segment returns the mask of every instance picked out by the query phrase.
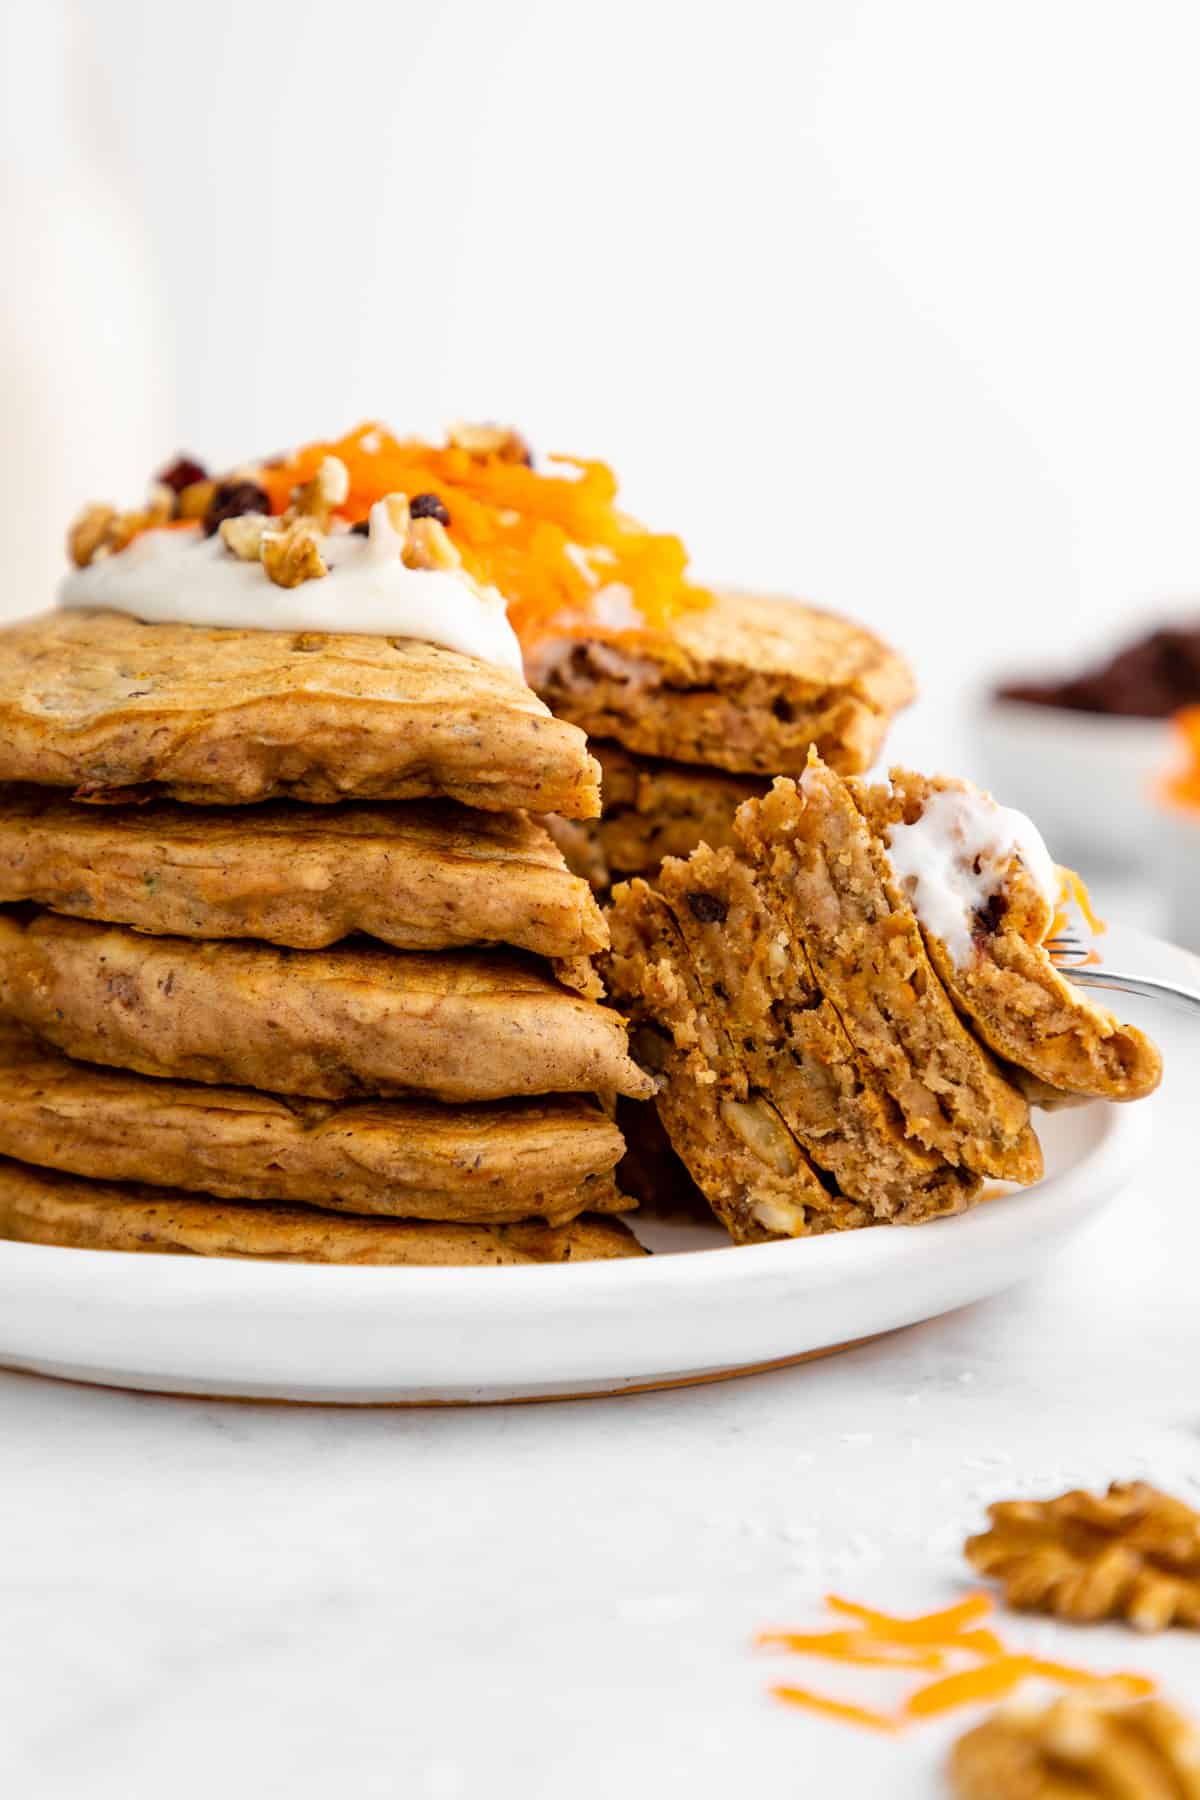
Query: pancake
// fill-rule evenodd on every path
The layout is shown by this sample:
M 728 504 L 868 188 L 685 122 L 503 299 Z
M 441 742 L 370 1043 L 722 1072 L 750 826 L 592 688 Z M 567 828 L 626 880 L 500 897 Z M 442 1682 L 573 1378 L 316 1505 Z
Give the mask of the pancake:
M 535 961 L 516 951 L 404 953 L 350 943 L 319 951 L 291 951 L 243 941 L 214 943 L 142 935 L 129 929 L 41 914 L 26 923 L 11 915 L 0 917 L 0 1011 L 71 1056 L 158 1076 L 328 1099 L 365 1095 L 419 1094 L 450 1103 L 576 1091 L 646 1095 L 653 1086 L 628 1058 L 624 1023 L 617 1014 L 563 988 Z
M 803 771 L 809 747 L 814 744 L 830 766 L 847 773 L 862 772 L 875 760 L 894 713 L 914 698 L 914 681 L 906 662 L 871 632 L 835 614 L 785 599 L 726 592 L 717 594 L 712 605 L 680 611 L 663 633 L 594 631 L 585 636 L 548 636 L 525 644 L 526 675 L 556 715 L 580 725 L 591 737 L 612 741 L 640 755 L 764 776 Z
M 337 1102 L 282 1098 L 249 1090 L 160 1080 L 71 1061 L 11 1028 L 0 1028 L 0 1155 L 97 1179 L 192 1190 L 223 1199 L 301 1203 L 351 1213 L 496 1224 L 539 1217 L 557 1225 L 586 1212 L 624 1211 L 630 1204 L 613 1184 L 612 1171 L 624 1152 L 622 1133 L 595 1102 L 578 1095 L 453 1107 L 417 1100 Z
M 814 756 L 800 784 L 780 778 L 764 800 L 746 802 L 736 820 L 743 846 L 771 887 L 809 961 L 817 987 L 833 1006 L 856 1053 L 898 1108 L 908 1134 L 925 1148 L 978 1175 L 1029 1183 L 1042 1174 L 1041 1151 L 1029 1121 L 1028 1102 L 962 1023 L 930 962 L 915 915 L 845 783 Z
M 0 792 L 0 901 L 30 901 L 66 915 L 131 926 L 143 932 L 211 939 L 247 937 L 297 949 L 321 948 L 360 932 L 402 949 L 436 949 L 473 944 L 505 943 L 549 958 L 577 958 L 601 949 L 608 939 L 598 907 L 584 883 L 569 873 L 544 829 L 522 814 L 498 815 L 464 809 L 449 802 L 399 805 L 355 803 L 311 809 L 283 802 L 239 809 L 196 809 L 162 801 L 141 806 L 83 807 L 52 790 L 29 788 Z
M 506 1225 L 457 1224 L 345 1215 L 296 1206 L 224 1203 L 132 1184 L 109 1184 L 3 1160 L 0 1164 L 0 1237 L 29 1243 L 98 1250 L 314 1263 L 447 1266 L 532 1264 L 637 1257 L 646 1254 L 632 1233 L 617 1219 L 584 1217 L 556 1227 L 530 1222 Z
M 743 1066 L 747 1082 L 770 1102 L 819 1171 L 875 1222 L 914 1223 L 962 1210 L 980 1191 L 980 1179 L 907 1137 L 902 1116 L 873 1068 L 857 1054 L 837 1009 L 821 991 L 794 920 L 776 890 L 731 849 L 716 852 L 703 845 L 687 860 L 667 859 L 655 887 L 670 908 L 711 1017 L 720 1020 L 734 1058 Z
M 1003 878 L 974 919 L 965 957 L 957 958 L 944 938 L 922 921 L 921 928 L 928 955 L 956 1007 L 990 1049 L 1032 1078 L 1026 1085 L 1045 1084 L 1053 1095 L 1132 1101 L 1153 1092 L 1161 1077 L 1161 1055 L 1139 1029 L 1121 1023 L 1055 967 L 1042 942 L 1052 925 L 1053 909 L 1018 854 L 1003 872 Z M 892 770 L 890 786 L 850 784 L 862 814 L 887 851 L 894 828 L 918 822 L 936 795 L 960 796 L 968 807 L 991 806 L 990 798 L 967 783 L 942 777 L 928 778 L 900 768 Z
M 239 805 L 282 796 L 322 804 L 349 798 L 399 800 L 446 797 L 490 811 L 525 809 L 582 818 L 599 815 L 597 769 L 576 726 L 553 718 L 517 676 L 496 666 L 413 639 L 151 625 L 115 612 L 60 611 L 0 629 L 0 782 L 71 788 L 93 800 L 157 790 L 187 803 Z
M 632 875 L 652 876 L 666 856 L 686 857 L 701 841 L 716 849 L 735 842 L 734 814 L 743 800 L 761 795 L 767 786 L 764 780 L 636 755 L 609 741 L 589 745 L 601 766 L 603 815 L 599 820 L 579 821 L 550 816 L 544 821 L 570 869 L 601 893 Z
M 832 1192 L 769 1098 L 751 1085 L 724 1028 L 722 1007 L 711 1010 L 668 904 L 640 878 L 617 888 L 609 917 L 613 940 L 608 977 L 630 1020 L 634 1055 L 658 1077 L 657 1111 L 671 1146 L 735 1243 L 755 1243 L 871 1222 L 868 1213 Z

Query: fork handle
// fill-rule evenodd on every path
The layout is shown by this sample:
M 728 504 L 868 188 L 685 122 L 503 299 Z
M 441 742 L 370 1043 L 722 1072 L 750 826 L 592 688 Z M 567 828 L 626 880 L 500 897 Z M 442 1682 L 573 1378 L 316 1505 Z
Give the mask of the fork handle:
M 1059 971 L 1072 983 L 1126 992 L 1172 1003 L 1187 1010 L 1200 1013 L 1200 991 L 1150 978 L 1115 972 L 1101 966 L 1070 969 L 1062 966 Z

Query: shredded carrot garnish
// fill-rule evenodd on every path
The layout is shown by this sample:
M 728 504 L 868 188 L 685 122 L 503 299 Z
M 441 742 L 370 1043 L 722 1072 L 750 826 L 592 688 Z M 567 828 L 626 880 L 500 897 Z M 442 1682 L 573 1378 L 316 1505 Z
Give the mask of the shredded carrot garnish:
M 1037 1678 L 1063 1686 L 1116 1690 L 1130 1698 L 1143 1698 L 1156 1692 L 1156 1683 L 1149 1677 L 1131 1672 L 1097 1673 L 1069 1664 L 1010 1650 L 996 1632 L 973 1623 L 991 1612 L 994 1603 L 988 1594 L 975 1594 L 948 1608 L 911 1618 L 897 1617 L 834 1595 L 825 1597 L 829 1609 L 857 1622 L 856 1627 L 807 1633 L 773 1630 L 760 1633 L 754 1642 L 760 1647 L 825 1657 L 833 1661 L 867 1666 L 933 1670 L 939 1677 L 912 1691 L 895 1718 L 802 1689 L 775 1687 L 775 1696 L 856 1723 L 892 1731 L 908 1721 L 935 1716 L 957 1707 L 1005 1697 L 1027 1679 Z M 964 1657 L 975 1659 L 972 1666 L 943 1673 L 949 1659 Z
M 1067 1686 L 1095 1686 L 1120 1689 L 1131 1698 L 1143 1698 L 1154 1694 L 1157 1685 L 1152 1678 L 1135 1673 L 1122 1671 L 1106 1674 L 1086 1670 L 1055 1661 L 1031 1657 L 1026 1659 L 1029 1674 Z
M 857 1665 L 933 1671 L 945 1667 L 945 1658 L 940 1652 L 890 1644 L 875 1640 L 866 1632 L 835 1631 L 807 1634 L 774 1631 L 760 1633 L 754 1640 L 757 1647 L 785 1650 L 797 1654 L 810 1654 Z
M 993 1610 L 994 1602 L 989 1594 L 974 1594 L 949 1608 L 909 1619 L 888 1615 L 833 1595 L 826 1596 L 826 1603 L 831 1610 L 859 1619 L 875 1637 L 894 1643 L 943 1645 L 954 1638 L 963 1628 L 986 1616 Z
M 617 480 L 605 463 L 555 455 L 551 463 L 568 466 L 577 474 L 545 473 L 501 456 L 398 439 L 379 423 L 367 422 L 340 439 L 306 445 L 256 477 L 267 492 L 274 514 L 285 510 L 296 487 L 311 479 L 327 455 L 339 458 L 349 471 L 349 494 L 337 512 L 351 523 L 363 520 L 374 503 L 390 493 L 435 494 L 450 512 L 449 533 L 471 574 L 503 593 L 514 628 L 526 640 L 553 626 L 556 631 L 585 630 L 593 600 L 605 589 L 627 597 L 643 629 L 656 630 L 683 608 L 707 604 L 712 596 L 688 580 L 686 548 L 676 536 L 652 533 L 617 508 Z
M 1072 902 L 1077 906 L 1093 934 L 1102 935 L 1106 930 L 1106 924 L 1095 913 L 1086 884 L 1077 872 L 1061 865 L 1057 869 L 1059 881 L 1058 904 L 1046 937 L 1055 937 L 1068 929 L 1070 924 L 1070 909 Z
M 965 1704 L 1002 1697 L 1010 1693 L 1031 1673 L 1030 1659 L 1022 1655 L 1005 1655 L 980 1664 L 974 1668 L 950 1675 L 916 1690 L 905 1703 L 905 1712 L 912 1717 L 932 1716 Z
M 885 1732 L 896 1732 L 900 1722 L 893 1717 L 867 1708 L 792 1686 L 779 1685 L 771 1689 L 773 1696 L 790 1705 L 798 1706 L 834 1718 Z

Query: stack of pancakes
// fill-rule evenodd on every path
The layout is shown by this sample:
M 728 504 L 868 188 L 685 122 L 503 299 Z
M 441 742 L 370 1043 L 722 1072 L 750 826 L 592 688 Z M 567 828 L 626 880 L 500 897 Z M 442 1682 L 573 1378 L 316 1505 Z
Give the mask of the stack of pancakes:
M 844 618 L 798 602 L 719 590 L 702 606 L 681 610 L 660 632 L 636 634 L 600 631 L 539 638 L 526 646 L 526 667 L 533 685 L 556 715 L 585 729 L 603 770 L 603 815 L 599 820 L 549 822 L 570 866 L 602 894 L 630 875 L 651 875 L 665 856 L 685 856 L 701 841 L 715 849 L 734 842 L 733 816 L 739 804 L 764 793 L 773 775 L 801 773 L 811 745 L 842 774 L 862 773 L 875 760 L 895 712 L 914 697 L 908 664 L 874 634 Z
M 629 1207 L 613 1181 L 623 1139 L 599 1097 L 648 1095 L 652 1085 L 629 1058 L 622 1018 L 600 1004 L 591 959 L 608 937 L 594 898 L 527 812 L 582 819 L 599 812 L 598 772 L 579 728 L 554 718 L 515 674 L 416 640 L 142 624 L 115 612 L 59 612 L 0 631 L 0 1174 L 0 1234 L 48 1244 L 357 1263 L 521 1263 L 643 1254 L 618 1215 Z
M 921 915 L 889 856 L 899 826 L 916 826 L 933 795 L 953 790 L 975 809 L 995 804 L 965 785 L 894 770 L 888 786 L 845 780 L 813 755 L 799 783 L 783 778 L 737 811 L 731 845 L 665 861 L 653 884 L 637 879 L 618 888 L 608 915 L 612 933 L 611 987 L 635 1024 L 635 1053 L 661 1076 L 657 1108 L 666 1136 L 713 1210 L 739 1242 L 925 1219 L 961 1210 L 979 1197 L 985 1178 L 1025 1183 L 1041 1176 L 1041 1150 L 1030 1119 L 1030 1100 L 1056 1105 L 1077 1097 L 1137 1100 L 1157 1086 L 1162 1066 L 1154 1045 L 1065 982 L 1044 948 L 1054 910 L 1019 854 L 1008 855 L 980 908 L 964 921 L 965 945 L 948 942 L 929 915 Z

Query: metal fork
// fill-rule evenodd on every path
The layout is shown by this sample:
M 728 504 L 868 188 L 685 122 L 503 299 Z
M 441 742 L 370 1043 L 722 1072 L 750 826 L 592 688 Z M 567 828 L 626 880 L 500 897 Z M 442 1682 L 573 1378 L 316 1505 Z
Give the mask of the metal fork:
M 1200 1013 L 1200 991 L 1177 982 L 1166 982 L 1155 978 L 1112 970 L 1099 961 L 1095 945 L 1086 943 L 1073 933 L 1066 932 L 1046 940 L 1045 946 L 1055 964 L 1069 981 L 1079 985 L 1118 990 L 1168 1002 Z

